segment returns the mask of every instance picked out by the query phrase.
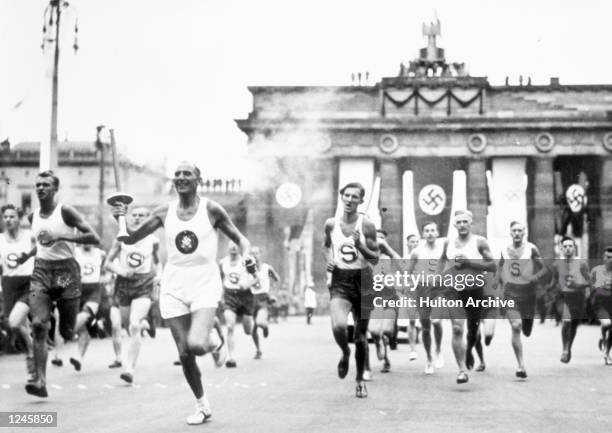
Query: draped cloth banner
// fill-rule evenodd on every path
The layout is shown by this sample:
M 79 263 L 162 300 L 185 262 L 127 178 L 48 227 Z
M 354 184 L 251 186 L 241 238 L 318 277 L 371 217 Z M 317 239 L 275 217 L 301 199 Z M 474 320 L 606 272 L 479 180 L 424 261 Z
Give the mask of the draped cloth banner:
M 381 111 L 383 116 L 386 114 L 386 109 L 385 104 L 388 99 L 396 108 L 400 108 L 414 100 L 413 107 L 415 116 L 419 114 L 419 103 L 423 103 L 430 108 L 435 106 L 442 102 L 446 103 L 447 116 L 451 114 L 452 103 L 458 104 L 462 108 L 467 108 L 477 101 L 479 105 L 478 110 L 479 115 L 484 113 L 484 98 L 482 89 L 476 90 L 472 96 L 466 96 L 467 91 L 457 91 L 449 89 L 443 92 L 426 90 L 426 89 L 413 88 L 410 93 L 402 92 L 393 93 L 389 91 L 384 91 Z
M 499 258 L 499 253 L 504 246 L 510 242 L 510 222 L 517 221 L 524 223 L 527 229 L 527 199 L 526 195 L 527 185 L 527 176 L 525 171 L 526 163 L 526 158 L 494 158 L 492 162 L 492 170 L 487 177 L 490 194 L 491 204 L 489 208 L 487 219 L 487 235 L 494 256 Z
M 403 221 L 402 256 L 406 259 L 408 253 L 406 241 L 405 242 L 407 236 L 413 234 L 418 234 L 419 232 L 416 221 L 414 197 L 414 177 L 412 171 L 405 171 L 402 178 L 402 209 Z

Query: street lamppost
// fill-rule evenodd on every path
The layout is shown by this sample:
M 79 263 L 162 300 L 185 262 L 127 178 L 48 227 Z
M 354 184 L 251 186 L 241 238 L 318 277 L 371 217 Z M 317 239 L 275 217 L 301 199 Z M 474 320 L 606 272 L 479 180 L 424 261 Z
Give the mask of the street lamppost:
M 71 10 L 75 12 L 67 1 L 55 0 L 50 0 L 43 14 L 43 37 L 41 48 L 44 52 L 47 47 L 53 47 L 54 51 L 53 59 L 52 82 L 51 113 L 51 121 L 50 140 L 47 146 L 41 142 L 40 155 L 40 167 L 41 171 L 50 169 L 53 170 L 57 168 L 58 164 L 58 138 L 57 129 L 58 107 L 59 73 L 60 39 L 60 24 L 62 13 Z M 77 38 L 78 32 L 78 20 L 75 16 L 73 48 L 76 54 L 79 47 Z
M 99 190 L 98 213 L 98 232 L 101 238 L 104 239 L 104 217 L 106 209 L 105 204 L 104 188 L 105 184 L 106 153 L 107 148 L 110 146 L 110 141 L 108 138 L 108 131 L 104 125 L 96 126 L 96 140 L 94 144 L 99 156 Z

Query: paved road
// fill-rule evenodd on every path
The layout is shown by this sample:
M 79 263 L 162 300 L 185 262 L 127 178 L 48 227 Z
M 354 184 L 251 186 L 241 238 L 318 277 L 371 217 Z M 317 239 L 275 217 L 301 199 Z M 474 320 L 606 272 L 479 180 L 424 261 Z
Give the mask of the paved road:
M 50 397 L 42 401 L 23 392 L 24 366 L 21 356 L 0 356 L 0 411 L 58 411 L 58 431 L 63 432 L 183 432 L 205 429 L 214 432 L 286 432 L 290 431 L 379 432 L 405 431 L 422 432 L 604 432 L 612 423 L 612 368 L 604 366 L 603 358 L 596 348 L 599 331 L 597 327 L 581 327 L 578 331 L 572 363 L 568 365 L 560 364 L 560 329 L 550 324 L 536 325 L 532 337 L 526 342 L 527 382 L 520 382 L 514 379 L 515 362 L 509 342 L 510 332 L 506 321 L 499 321 L 496 337 L 487 353 L 487 370 L 483 373 L 471 373 L 469 384 L 455 385 L 456 369 L 452 360 L 447 324 L 443 343 L 446 366 L 430 377 L 423 374 L 423 350 L 418 361 L 408 362 L 408 348 L 402 344 L 392 355 L 393 373 L 379 374 L 380 364 L 373 358 L 374 380 L 369 384 L 370 398 L 362 400 L 354 398 L 354 363 L 346 380 L 338 380 L 335 371 L 339 353 L 332 341 L 328 317 L 315 317 L 313 326 L 307 327 L 299 317 L 271 327 L 271 337 L 263 342 L 264 359 L 255 362 L 250 341 L 241 334 L 238 341 L 237 370 L 215 369 L 209 356 L 200 359 L 214 416 L 206 426 L 187 426 L 183 420 L 192 410 L 192 395 L 184 383 L 181 369 L 172 365 L 177 356 L 168 331 L 162 329 L 156 340 L 144 340 L 135 386 L 124 386 L 116 371 L 106 368 L 112 357 L 111 340 L 93 340 L 84 369 L 78 373 L 65 364 L 62 368 L 50 366 L 48 376 Z M 72 344 L 64 349 L 64 361 L 76 348 Z M 10 429 L 0 428 L 0 433 Z

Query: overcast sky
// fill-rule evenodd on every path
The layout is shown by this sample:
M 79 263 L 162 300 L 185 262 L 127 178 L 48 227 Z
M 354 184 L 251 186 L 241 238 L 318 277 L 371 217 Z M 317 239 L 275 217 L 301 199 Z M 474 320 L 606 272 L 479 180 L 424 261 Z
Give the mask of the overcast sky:
M 437 1 L 361 0 L 72 0 L 78 12 L 80 49 L 77 56 L 72 54 L 70 37 L 61 56 L 59 139 L 94 140 L 96 124 L 113 125 L 122 151 L 140 162 L 194 158 L 210 176 L 236 175 L 241 169 L 246 140 L 232 119 L 246 117 L 252 106 L 248 85 L 349 85 L 351 72 L 369 71 L 372 84 L 384 76 L 396 76 L 400 62 L 408 63 L 425 43 L 421 33 L 421 23 L 433 19 L 435 9 L 443 25 L 440 46 L 446 49 L 447 60 L 466 62 L 472 76 L 488 76 L 491 84 L 502 84 L 506 75 L 516 84 L 520 75 L 531 76 L 534 84 L 547 84 L 550 76 L 558 76 L 564 84 L 612 83 L 612 61 L 610 53 L 612 5 L 606 0 L 441 0 Z M 45 137 L 49 130 L 49 57 L 40 52 L 42 16 L 47 0 L 0 0 L 0 53 L 2 61 L 0 89 L 0 140 L 8 135 L 13 143 Z M 66 30 L 73 25 L 72 17 L 65 15 Z

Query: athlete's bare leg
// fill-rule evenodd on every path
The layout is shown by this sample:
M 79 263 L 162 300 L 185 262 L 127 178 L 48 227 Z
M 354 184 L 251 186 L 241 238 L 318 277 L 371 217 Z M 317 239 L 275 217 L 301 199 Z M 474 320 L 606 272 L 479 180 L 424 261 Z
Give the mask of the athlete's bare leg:
M 216 308 L 203 308 L 193 312 L 190 314 L 166 319 L 177 347 L 184 375 L 196 399 L 200 399 L 204 396 L 204 391 L 201 379 L 201 373 L 197 365 L 195 356 L 204 354 L 213 350 L 217 346 L 210 340 L 210 332 L 214 325 Z
M 335 297 L 330 300 L 330 311 L 332 330 L 335 340 L 342 352 L 342 357 L 340 362 L 338 365 L 338 373 L 341 378 L 345 377 L 348 371 L 350 351 L 348 340 L 347 323 L 348 314 L 351 312 L 352 306 L 350 302 L 344 299 Z
M 94 302 L 87 302 L 82 311 L 78 313 L 76 320 L 75 331 L 78 335 L 77 348 L 78 351 L 77 358 L 70 358 L 70 363 L 74 366 L 77 371 L 80 371 L 82 363 L 90 341 L 90 336 L 87 327 L 87 323 L 94 318 L 98 310 L 98 303 Z
M 228 309 L 224 310 L 224 315 L 226 324 L 225 329 L 226 329 L 226 333 L 225 337 L 228 345 L 228 361 L 234 361 L 235 340 L 234 339 L 234 329 L 236 324 L 237 318 L 236 313 Z
M 27 317 L 27 315 L 30 309 L 26 303 L 17 301 L 10 313 L 8 320 L 9 327 L 22 338 L 26 345 L 26 367 L 29 378 L 32 379 L 35 373 L 34 368 L 33 341 L 31 334 L 31 326 Z
M 121 339 L 122 323 L 121 313 L 118 307 L 113 306 L 110 310 L 110 317 L 112 329 L 111 336 L 112 334 L 112 340 L 113 348 L 115 355 L 115 361 L 108 367 L 114 368 L 122 366 L 122 343 Z
M 143 297 L 141 298 L 133 299 L 130 306 L 129 323 L 130 340 L 129 343 L 127 357 L 126 373 L 133 374 L 134 372 L 141 345 L 141 334 L 142 320 L 147 317 L 151 304 L 151 299 L 147 297 Z

